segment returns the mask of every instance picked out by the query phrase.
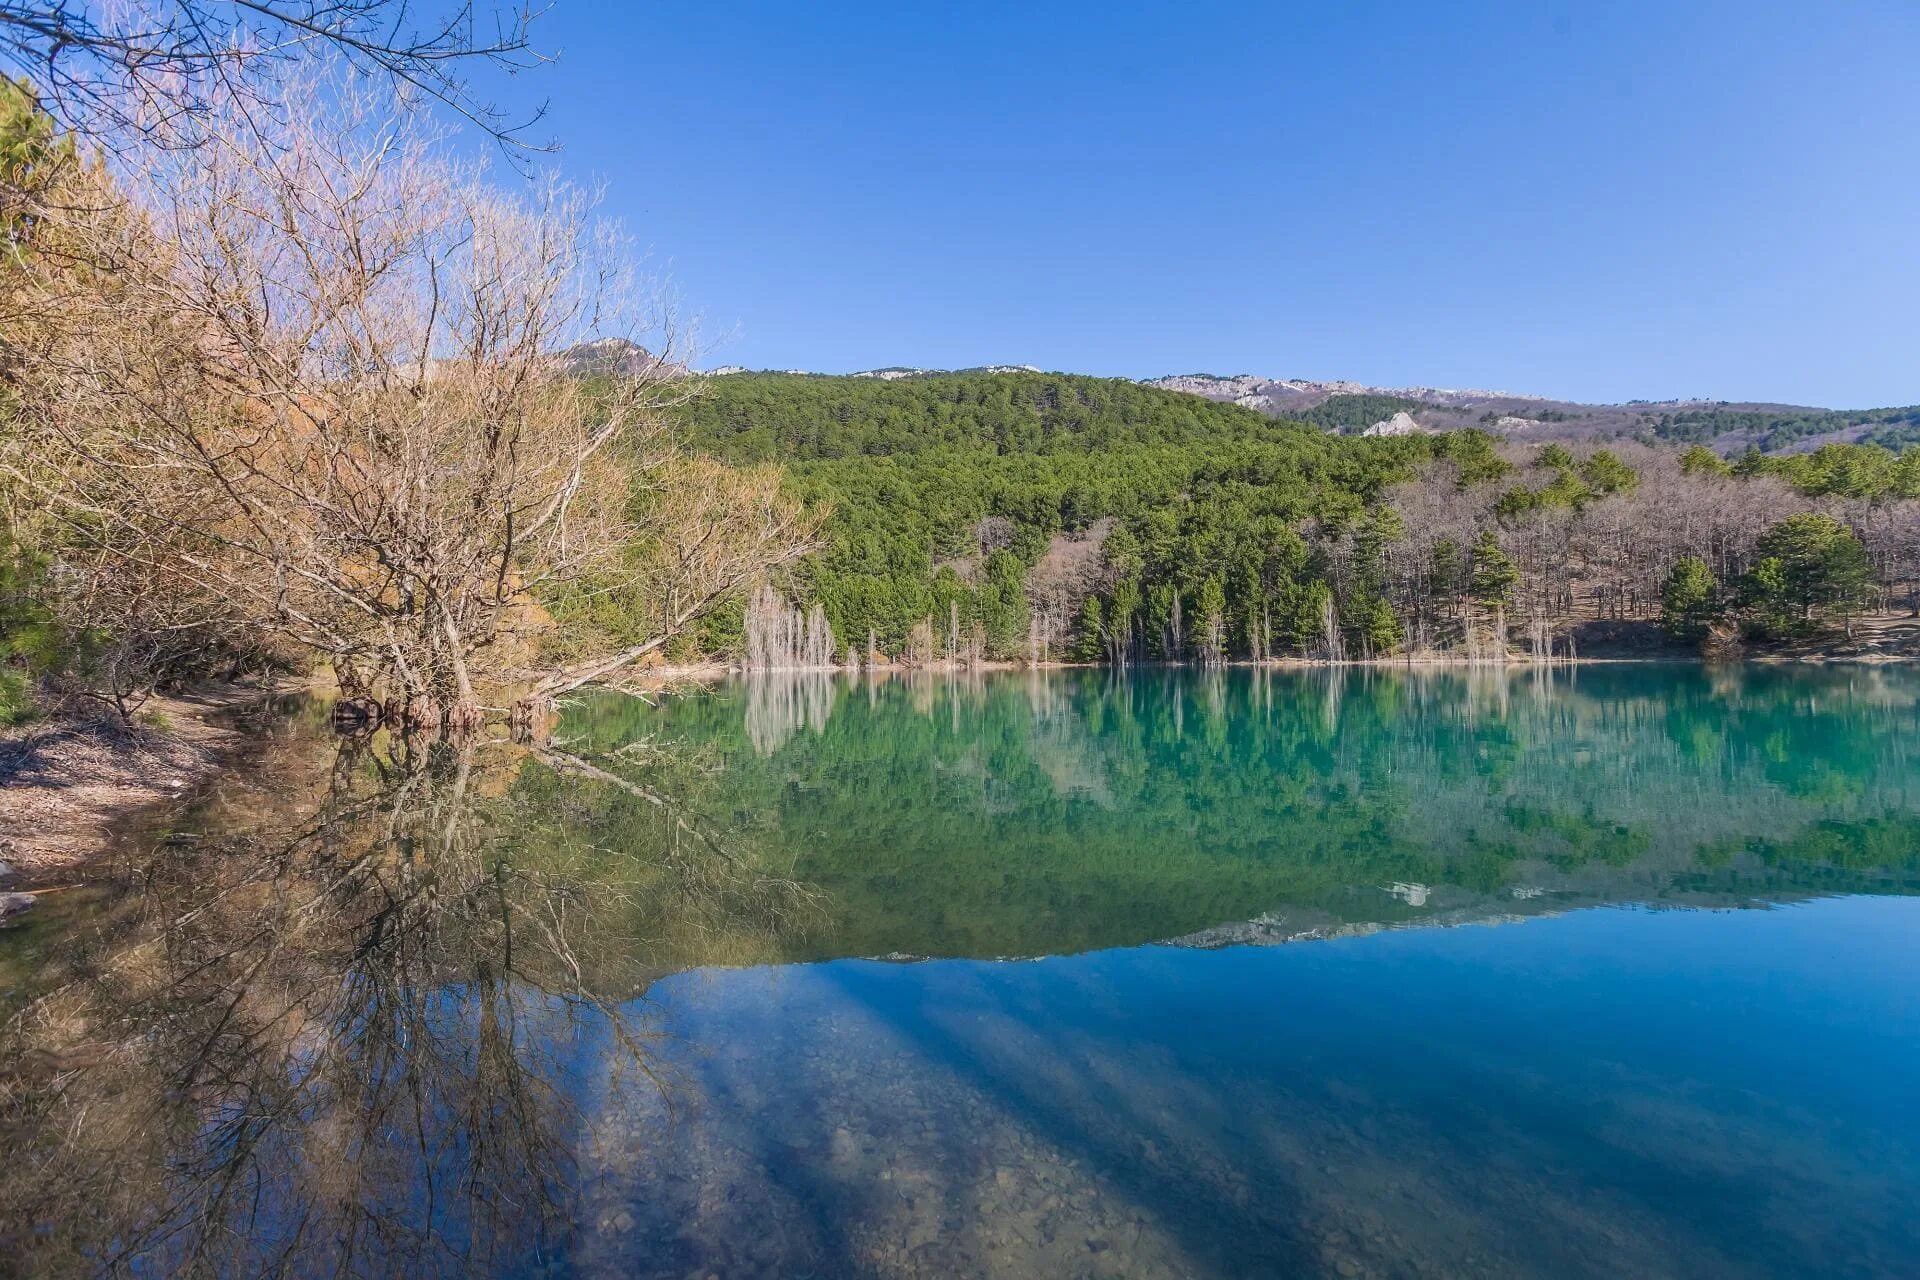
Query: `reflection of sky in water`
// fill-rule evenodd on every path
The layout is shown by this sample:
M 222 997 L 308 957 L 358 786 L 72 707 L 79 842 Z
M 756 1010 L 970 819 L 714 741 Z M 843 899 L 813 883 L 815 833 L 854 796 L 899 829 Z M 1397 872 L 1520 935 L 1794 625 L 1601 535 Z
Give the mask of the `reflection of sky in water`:
M 124 1049 L 49 1086 L 40 1145 L 23 1144 L 10 1191 L 61 1190 L 39 1214 L 86 1247 L 126 1239 L 154 1275 L 204 1257 L 215 1274 L 340 1268 L 357 1274 L 862 1275 L 1920 1275 L 1920 993 L 1920 843 L 1915 672 L 1600 668 L 1571 673 L 1142 673 L 737 683 L 661 705 L 599 698 L 573 710 L 564 744 L 488 774 L 451 749 L 428 770 L 323 761 L 333 819 L 282 846 L 265 811 L 261 864 L 189 841 L 142 880 L 166 945 L 126 938 L 178 985 L 155 1003 L 138 966 L 87 963 L 95 1027 L 121 1027 Z M 58 972 L 57 948 L 89 936 L 58 904 L 0 951 L 0 974 Z
M 576 1264 L 651 1274 L 1259 1274 L 1902 1275 L 1920 1259 L 1920 1231 L 1907 1209 L 1920 1195 L 1920 1040 L 1920 902 L 1845 898 L 1761 913 L 1594 911 L 1509 927 L 1421 931 L 1292 946 L 1199 951 L 1154 946 L 1027 962 L 839 963 L 677 975 L 651 992 L 680 1084 L 664 1104 L 625 1090 L 589 1109 L 605 1169 L 589 1181 Z

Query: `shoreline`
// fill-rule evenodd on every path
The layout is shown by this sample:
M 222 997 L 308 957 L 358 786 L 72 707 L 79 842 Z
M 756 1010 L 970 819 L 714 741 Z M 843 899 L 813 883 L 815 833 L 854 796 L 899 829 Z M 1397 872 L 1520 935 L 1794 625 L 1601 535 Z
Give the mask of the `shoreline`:
M 234 764 L 252 737 L 247 729 L 234 723 L 236 713 L 271 696 L 272 691 L 254 684 L 214 687 L 149 699 L 130 727 L 103 717 L 68 712 L 0 733 L 0 862 L 9 863 L 11 874 L 0 878 L 0 890 L 18 894 L 85 883 L 121 833 L 186 803 Z
M 237 722 L 238 713 L 279 693 L 307 686 L 297 683 L 270 688 L 254 684 L 216 686 L 149 700 L 135 725 L 123 728 L 107 718 L 68 713 L 0 733 L 0 896 L 85 883 L 122 834 L 186 805 L 229 770 L 254 740 L 254 730 Z M 1226 661 L 1214 667 L 1192 662 L 1102 663 L 1006 660 L 810 667 L 754 672 L 734 663 L 684 663 L 650 667 L 595 688 L 645 697 L 682 684 L 707 684 L 757 675 L 898 678 L 1076 670 L 1383 670 L 1531 672 L 1589 666 L 1885 666 L 1920 662 L 1920 651 L 1833 652 L 1804 643 L 1784 650 L 1753 652 L 1718 662 L 1691 651 L 1562 657 L 1542 662 L 1520 654 L 1504 661 L 1429 654 L 1331 661 L 1293 657 Z
M 1690 650 L 1659 654 L 1558 657 L 1546 661 L 1518 655 L 1505 660 L 1430 656 L 1327 660 L 1301 658 L 1233 659 L 1209 666 L 1200 662 L 1152 660 L 1133 663 L 991 660 L 976 663 L 942 662 L 915 665 L 884 663 L 870 667 L 863 664 L 750 669 L 738 664 L 706 663 L 654 667 L 593 688 L 617 691 L 654 691 L 678 682 L 701 682 L 759 675 L 873 675 L 887 676 L 1081 670 L 1307 670 L 1345 668 L 1368 669 L 1463 669 L 1522 671 L 1591 666 L 1653 666 L 1664 665 L 1734 667 L 1744 665 L 1785 666 L 1882 666 L 1920 663 L 1920 653 L 1799 653 L 1751 652 L 1734 658 L 1710 659 Z

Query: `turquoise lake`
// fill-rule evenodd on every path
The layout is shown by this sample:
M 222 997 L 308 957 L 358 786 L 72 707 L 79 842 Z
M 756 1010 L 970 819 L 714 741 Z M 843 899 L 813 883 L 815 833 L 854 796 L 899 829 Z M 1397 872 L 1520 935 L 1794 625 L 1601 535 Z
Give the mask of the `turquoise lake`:
M 47 1014 L 0 1048 L 26 1064 L 94 1045 L 7 1140 L 37 1199 L 24 1231 L 45 1271 L 711 1276 L 1916 1276 L 1920 1264 L 1920 675 L 1904 669 L 1615 666 L 1554 670 L 1240 670 L 759 677 L 653 697 L 597 696 L 571 708 L 550 748 L 484 755 L 375 742 L 340 748 L 308 726 L 280 734 L 292 766 L 125 855 L 121 890 L 0 937 L 17 1006 L 47 990 L 86 1012 L 84 1037 Z

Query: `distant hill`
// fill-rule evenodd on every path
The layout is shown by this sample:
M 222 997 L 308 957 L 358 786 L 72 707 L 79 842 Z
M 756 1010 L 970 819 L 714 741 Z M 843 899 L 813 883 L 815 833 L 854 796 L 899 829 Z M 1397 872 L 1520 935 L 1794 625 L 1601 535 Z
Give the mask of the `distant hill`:
M 1307 435 L 1297 426 L 1248 409 L 1122 379 L 1033 372 L 1016 365 L 969 371 L 876 370 L 870 373 L 832 376 L 794 373 L 737 373 L 714 378 L 704 393 L 680 411 L 696 447 L 735 462 L 795 462 L 915 454 L 937 449 L 983 451 L 995 455 L 1081 453 L 1125 446 L 1250 443 Z
M 1403 434 L 1408 429 L 1441 432 L 1472 426 L 1502 436 L 1531 441 L 1600 441 L 1625 438 L 1654 443 L 1704 444 L 1727 456 L 1755 448 L 1768 453 L 1805 451 L 1830 443 L 1874 443 L 1899 450 L 1920 443 L 1920 406 L 1843 410 L 1766 403 L 1689 400 L 1591 404 L 1497 391 L 1421 387 L 1383 388 L 1342 381 L 1277 380 L 1250 375 L 1183 374 L 1147 380 L 1146 385 L 1234 404 L 1279 418 L 1302 421 L 1344 434 Z
M 741 433 L 760 431 L 737 420 L 742 403 L 778 400 L 784 415 L 775 431 L 801 447 L 800 456 L 844 456 L 813 452 L 826 439 L 845 436 L 838 425 L 799 441 L 799 420 L 812 414 L 801 406 L 841 402 L 836 415 L 916 416 L 953 445 L 954 406 L 971 400 L 975 427 L 991 416 L 999 422 L 994 432 L 975 431 L 965 443 L 1009 443 L 1002 416 L 979 411 L 981 404 L 1026 402 L 1043 425 L 1042 436 L 1078 429 L 1078 417 L 1100 420 L 1094 436 L 1112 439 L 1111 410 L 1121 413 L 1121 436 L 1138 441 L 1127 415 L 1165 421 L 1184 416 L 1123 395 L 1117 388 L 1134 387 L 1212 402 L 1278 421 L 1301 422 L 1340 435 L 1396 436 L 1474 428 L 1518 441 L 1603 443 L 1612 440 L 1705 445 L 1724 455 L 1806 452 L 1831 443 L 1876 444 L 1899 451 L 1920 444 L 1920 405 L 1851 409 L 1697 399 L 1594 404 L 1505 391 L 1418 386 L 1389 388 L 1351 382 L 1190 373 L 1133 381 L 1042 371 L 1025 364 L 999 364 L 959 370 L 890 366 L 835 376 L 797 370 L 753 373 L 732 365 L 711 372 L 732 385 L 710 399 L 715 415 L 734 415 Z M 925 438 L 908 432 L 880 451 L 925 446 Z M 605 369 L 608 353 L 582 348 L 580 364 Z M 874 398 L 852 389 L 875 384 L 906 388 Z M 1250 419 L 1214 419 L 1212 428 L 1249 430 Z M 637 348 L 621 354 L 628 363 L 651 359 Z M 1032 447 L 1033 437 L 1021 430 L 1019 448 Z M 805 380 L 804 392 L 779 379 Z M 757 456 L 773 457 L 780 451 L 761 449 Z
M 583 377 L 642 377 L 675 378 L 685 376 L 691 371 L 684 364 L 658 357 L 644 347 L 625 338 L 603 338 L 575 345 L 558 353 L 561 366 L 567 373 Z

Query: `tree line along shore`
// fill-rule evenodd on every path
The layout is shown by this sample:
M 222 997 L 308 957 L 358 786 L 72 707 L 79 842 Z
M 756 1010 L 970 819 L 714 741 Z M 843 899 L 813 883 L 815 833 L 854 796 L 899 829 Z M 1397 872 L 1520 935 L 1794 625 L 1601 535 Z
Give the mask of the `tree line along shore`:
M 62 121 L 29 83 L 0 87 L 0 174 L 9 251 L 0 265 L 0 720 L 87 708 L 127 726 L 155 693 L 248 674 L 320 675 L 367 719 L 462 731 L 494 717 L 533 723 L 556 696 L 654 664 L 716 662 L 753 668 L 946 664 L 1568 659 L 1632 651 L 1656 628 L 1673 650 L 1802 652 L 1840 645 L 1861 617 L 1913 610 L 1920 571 L 1920 455 L 1867 444 L 1725 459 L 1701 445 L 1518 443 L 1473 430 L 1369 439 L 1125 380 L 1003 370 L 885 379 L 692 372 L 684 327 L 580 192 L 558 181 L 494 184 L 452 159 L 443 139 L 357 78 L 322 72 L 273 80 L 274 102 L 219 93 L 134 135 Z
M 1802 454 L 1723 458 L 1704 447 L 1622 440 L 1606 446 L 1507 442 L 1473 429 L 1426 436 L 1360 438 L 1121 381 L 1013 372 L 936 375 L 892 381 L 771 374 L 721 377 L 681 411 L 690 446 L 739 465 L 781 458 L 789 489 L 825 515 L 821 547 L 775 580 L 780 599 L 751 599 L 715 612 L 698 643 L 752 667 L 1013 662 L 1456 661 L 1742 652 L 1806 656 L 1857 649 L 1857 622 L 1912 613 L 1920 547 L 1920 455 L 1840 444 Z

